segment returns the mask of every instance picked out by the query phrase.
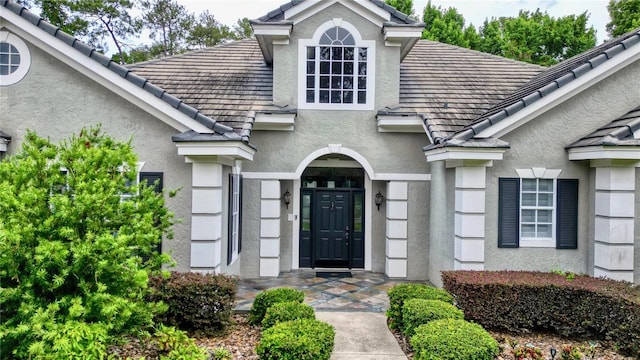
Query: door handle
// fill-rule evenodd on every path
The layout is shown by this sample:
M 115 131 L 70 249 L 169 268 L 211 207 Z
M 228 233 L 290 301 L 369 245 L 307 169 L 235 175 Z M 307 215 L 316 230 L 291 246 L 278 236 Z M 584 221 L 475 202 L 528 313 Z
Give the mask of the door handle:
M 349 244 L 348 245 L 349 237 L 349 227 L 347 227 L 349 226 L 345 227 L 345 236 L 344 234 L 345 240 L 345 245 L 348 246 Z

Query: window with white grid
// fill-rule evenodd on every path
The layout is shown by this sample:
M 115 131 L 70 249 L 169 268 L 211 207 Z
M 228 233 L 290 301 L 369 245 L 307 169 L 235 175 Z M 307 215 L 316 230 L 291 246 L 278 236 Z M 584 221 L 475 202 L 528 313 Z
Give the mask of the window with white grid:
M 349 24 L 339 19 L 335 19 L 319 27 L 313 39 L 300 40 L 299 46 L 301 64 L 299 108 L 338 110 L 369 110 L 373 108 L 374 63 L 373 59 L 375 42 L 362 40 L 356 29 Z
M 0 31 L 0 86 L 6 86 L 14 84 L 18 82 L 24 78 L 29 70 L 31 61 L 29 49 L 24 41 L 14 34 L 7 31 Z
M 531 240 L 553 240 L 554 229 L 555 195 L 555 179 L 529 178 L 522 179 L 520 205 L 520 232 L 522 241 Z

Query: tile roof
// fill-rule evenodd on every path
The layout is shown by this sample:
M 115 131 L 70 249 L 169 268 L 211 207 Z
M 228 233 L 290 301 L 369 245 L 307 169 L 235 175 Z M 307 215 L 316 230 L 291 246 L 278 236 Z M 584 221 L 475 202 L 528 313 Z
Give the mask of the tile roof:
M 445 137 L 466 126 L 496 103 L 515 91 L 544 68 L 442 43 L 420 39 L 406 57 L 400 67 L 400 104 L 379 112 L 383 114 L 416 114 L 424 117 L 431 132 Z M 252 38 L 185 54 L 132 65 L 131 70 L 157 84 L 208 116 L 235 129 L 244 136 L 249 137 L 255 112 L 291 113 L 296 111 L 283 104 L 273 104 L 273 69 L 265 64 L 258 43 Z
M 447 44 L 424 40 L 419 40 L 400 65 L 400 104 L 392 109 L 385 109 L 379 113 L 413 113 L 423 116 L 430 135 L 434 138 L 444 138 L 466 127 L 475 119 L 515 91 L 546 68 Z
M 618 118 L 601 128 L 571 144 L 567 148 L 574 148 L 592 146 L 640 146 L 640 106 Z
M 59 28 L 46 21 L 26 8 L 12 0 L 0 0 L 0 5 L 10 11 L 20 16 L 45 32 L 50 35 L 57 38 L 82 54 L 96 61 L 119 76 L 127 80 L 137 86 L 147 91 L 163 101 L 207 127 L 213 130 L 218 135 L 216 140 L 239 140 L 240 138 L 231 128 L 220 123 L 208 117 L 202 112 L 195 108 L 185 103 L 184 101 L 148 80 L 136 74 L 129 69 L 113 61 L 93 48 L 74 37 L 65 33 Z
M 419 25 L 424 26 L 424 24 L 397 10 L 383 1 L 379 0 L 368 0 L 373 4 L 385 10 L 391 14 L 390 22 L 391 24 L 410 25 Z M 278 23 L 284 21 L 285 12 L 289 9 L 307 0 L 292 0 L 271 11 L 265 15 L 252 21 L 254 23 Z
M 425 117 L 430 131 L 445 136 L 461 129 L 545 68 L 454 46 L 426 40 L 419 40 L 400 66 L 400 104 L 391 108 L 382 110 L 381 113 L 419 114 Z M 161 86 L 210 117 L 235 129 L 244 136 L 249 136 L 254 111 L 288 113 L 296 110 L 283 105 L 273 104 L 273 69 L 265 64 L 257 41 L 248 39 L 185 54 L 132 65 L 131 70 Z
M 273 69 L 265 64 L 262 54 L 256 40 L 247 39 L 183 54 L 131 65 L 131 70 L 164 88 L 172 94 L 179 97 L 186 103 L 219 122 L 233 128 L 244 137 L 249 137 L 250 128 L 246 123 L 251 121 L 250 111 L 271 109 L 276 112 L 279 108 L 273 104 Z
M 448 143 L 454 137 L 459 140 L 469 140 L 478 133 L 537 101 L 601 65 L 618 54 L 634 46 L 640 45 L 640 27 L 615 39 L 611 40 L 581 54 L 555 65 L 532 79 L 512 94 L 494 106 L 473 122 L 449 138 L 439 138 L 433 147 Z

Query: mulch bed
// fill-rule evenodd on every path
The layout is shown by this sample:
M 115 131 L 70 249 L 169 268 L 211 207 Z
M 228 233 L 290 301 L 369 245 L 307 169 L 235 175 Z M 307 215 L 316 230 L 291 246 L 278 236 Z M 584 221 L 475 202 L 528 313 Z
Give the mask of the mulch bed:
M 255 348 L 261 337 L 261 327 L 248 324 L 248 315 L 244 313 L 238 313 L 233 316 L 234 324 L 225 335 L 217 337 L 194 337 L 197 344 L 210 350 L 221 347 L 231 352 L 234 360 L 258 360 Z M 551 360 L 549 349 L 553 347 L 559 351 L 554 359 L 560 360 L 560 350 L 564 346 L 572 346 L 584 349 L 589 347 L 590 342 L 586 340 L 582 341 L 561 338 L 553 335 L 532 333 L 526 334 L 515 334 L 490 331 L 491 335 L 499 342 L 502 352 L 495 360 L 517 360 L 512 352 L 512 345 L 519 344 L 523 346 L 529 344 L 542 350 L 544 359 Z M 148 359 L 158 359 L 149 345 L 142 343 L 134 338 L 130 343 L 119 348 L 116 353 L 123 358 L 127 357 L 136 358 L 144 356 Z M 613 360 L 633 360 L 633 357 L 625 357 L 616 353 L 612 348 L 601 342 L 592 342 L 595 346 L 595 356 L 584 356 L 583 359 Z M 413 352 L 407 340 L 402 333 L 396 330 L 391 330 L 408 359 L 413 359 Z

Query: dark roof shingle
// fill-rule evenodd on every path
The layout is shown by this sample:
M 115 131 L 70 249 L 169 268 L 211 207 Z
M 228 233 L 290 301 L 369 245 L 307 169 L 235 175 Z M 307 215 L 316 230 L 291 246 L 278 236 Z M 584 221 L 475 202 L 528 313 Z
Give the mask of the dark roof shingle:
M 640 146 L 640 106 L 618 118 L 588 135 L 569 145 L 567 148 L 574 148 L 592 146 Z

